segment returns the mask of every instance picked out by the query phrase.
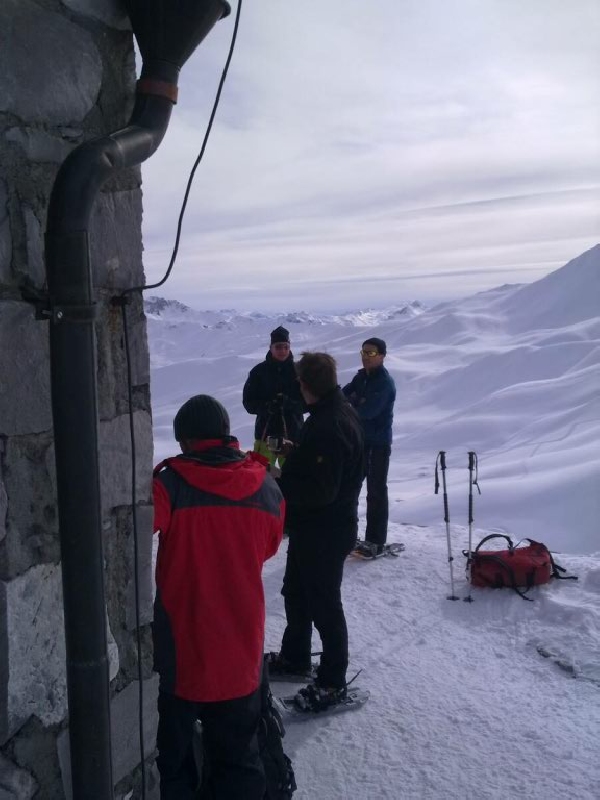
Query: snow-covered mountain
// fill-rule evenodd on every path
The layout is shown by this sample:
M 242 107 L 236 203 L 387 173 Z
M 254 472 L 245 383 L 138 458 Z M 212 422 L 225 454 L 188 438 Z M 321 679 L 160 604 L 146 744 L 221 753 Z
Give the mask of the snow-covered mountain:
M 266 355 L 270 330 L 282 323 L 290 329 L 293 351 L 326 350 L 336 357 L 342 384 L 360 367 L 358 349 L 368 335 L 380 335 L 389 344 L 386 364 L 398 386 L 394 428 L 394 451 L 390 478 L 403 486 L 397 517 L 420 524 L 432 524 L 437 514 L 428 479 L 437 450 L 447 449 L 450 468 L 460 467 L 467 449 L 479 452 L 481 468 L 489 488 L 482 514 L 486 526 L 516 530 L 519 536 L 540 536 L 559 548 L 570 545 L 574 523 L 579 529 L 576 539 L 586 551 L 599 549 L 600 423 L 600 244 L 536 283 L 524 285 L 508 285 L 426 310 L 418 303 L 397 304 L 387 309 L 327 316 L 305 313 L 270 315 L 232 311 L 196 311 L 174 302 L 151 297 L 146 304 L 150 340 L 157 458 L 171 449 L 170 421 L 178 405 L 190 395 L 201 391 L 216 394 L 229 408 L 235 432 L 246 446 L 251 446 L 253 421 L 240 404 L 242 387 L 250 367 Z M 463 468 L 453 477 L 464 492 L 465 472 Z M 517 508 L 514 498 L 515 483 L 520 501 Z
M 287 312 L 276 315 L 269 315 L 259 312 L 238 312 L 232 308 L 215 311 L 201 311 L 195 310 L 176 300 L 171 300 L 156 296 L 150 296 L 144 299 L 145 314 L 150 318 L 173 321 L 197 322 L 207 327 L 227 327 L 249 321 L 258 324 L 267 321 L 279 325 L 294 325 L 301 324 L 318 325 L 335 324 L 343 326 L 367 327 L 391 321 L 405 321 L 417 316 L 425 311 L 426 307 L 418 301 L 393 306 L 383 310 L 375 310 L 371 309 L 348 312 L 344 314 L 315 314 L 304 311 Z

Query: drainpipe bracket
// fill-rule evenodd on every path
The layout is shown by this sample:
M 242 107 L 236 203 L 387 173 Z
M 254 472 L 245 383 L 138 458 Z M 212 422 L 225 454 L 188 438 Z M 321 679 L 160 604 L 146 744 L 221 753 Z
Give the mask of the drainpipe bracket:
M 48 320 L 55 324 L 66 323 L 87 323 L 95 321 L 98 315 L 96 303 L 89 305 L 55 305 L 49 304 L 45 308 L 37 309 L 36 314 L 36 319 Z
M 41 321 L 49 321 L 56 324 L 64 322 L 77 323 L 86 323 L 93 322 L 98 316 L 96 303 L 85 305 L 54 305 L 47 293 L 29 285 L 21 285 L 21 298 L 35 307 L 35 319 Z

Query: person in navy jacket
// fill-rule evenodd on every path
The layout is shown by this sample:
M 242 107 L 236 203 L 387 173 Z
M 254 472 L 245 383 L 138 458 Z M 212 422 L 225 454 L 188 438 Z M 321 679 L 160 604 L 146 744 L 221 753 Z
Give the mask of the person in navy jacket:
M 382 551 L 387 539 L 388 514 L 389 510 L 387 479 L 391 452 L 393 413 L 396 391 L 394 380 L 383 365 L 387 350 L 385 341 L 375 336 L 364 341 L 360 352 L 363 366 L 349 384 L 343 387 L 343 392 L 358 414 L 362 424 L 365 438 L 365 474 L 367 486 L 367 518 L 365 540 L 357 549 L 367 555 L 373 555 Z
M 159 719 L 157 741 L 161 800 L 191 800 L 196 797 L 198 781 L 192 746 L 195 719 L 202 721 L 204 754 L 207 765 L 209 796 L 221 800 L 263 800 L 266 784 L 256 736 L 261 714 L 260 687 L 265 619 L 262 566 L 276 552 L 282 539 L 285 505 L 280 489 L 267 470 L 268 463 L 260 454 L 240 452 L 237 440 L 230 435 L 229 417 L 223 405 L 206 394 L 190 398 L 175 415 L 174 433 L 183 453 L 159 463 L 153 474 L 154 530 L 160 531 L 156 573 L 156 594 L 153 626 L 154 666 L 159 675 Z

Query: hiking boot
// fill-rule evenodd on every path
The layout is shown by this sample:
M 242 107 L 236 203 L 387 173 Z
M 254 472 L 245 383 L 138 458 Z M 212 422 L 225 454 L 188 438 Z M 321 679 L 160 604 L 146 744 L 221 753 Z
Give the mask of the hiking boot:
M 375 558 L 382 553 L 384 549 L 384 545 L 379 545 L 365 540 L 357 543 L 354 552 L 365 558 Z
M 316 683 L 312 683 L 298 691 L 294 697 L 294 704 L 299 710 L 309 712 L 317 713 L 345 701 L 347 694 L 346 686 L 340 688 L 332 687 L 321 687 Z
M 265 654 L 270 677 L 301 676 L 305 676 L 310 678 L 312 673 L 312 665 L 309 661 L 307 664 L 302 664 L 291 662 L 279 653 L 271 652 Z

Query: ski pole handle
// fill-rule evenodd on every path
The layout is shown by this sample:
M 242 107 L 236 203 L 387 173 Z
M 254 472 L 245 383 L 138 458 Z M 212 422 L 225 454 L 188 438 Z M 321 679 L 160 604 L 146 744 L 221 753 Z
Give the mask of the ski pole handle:
M 481 490 L 478 483 L 478 459 L 476 451 L 469 451 L 468 454 L 469 464 L 468 468 L 470 473 L 470 482 L 471 492 L 473 484 L 477 489 L 479 494 L 481 494 Z M 475 476 L 473 480 L 473 470 L 475 471 Z
M 434 493 L 438 495 L 439 489 L 439 479 L 438 466 L 441 466 L 442 471 L 444 471 L 446 467 L 445 462 L 445 451 L 439 451 L 435 464 L 435 476 Z

